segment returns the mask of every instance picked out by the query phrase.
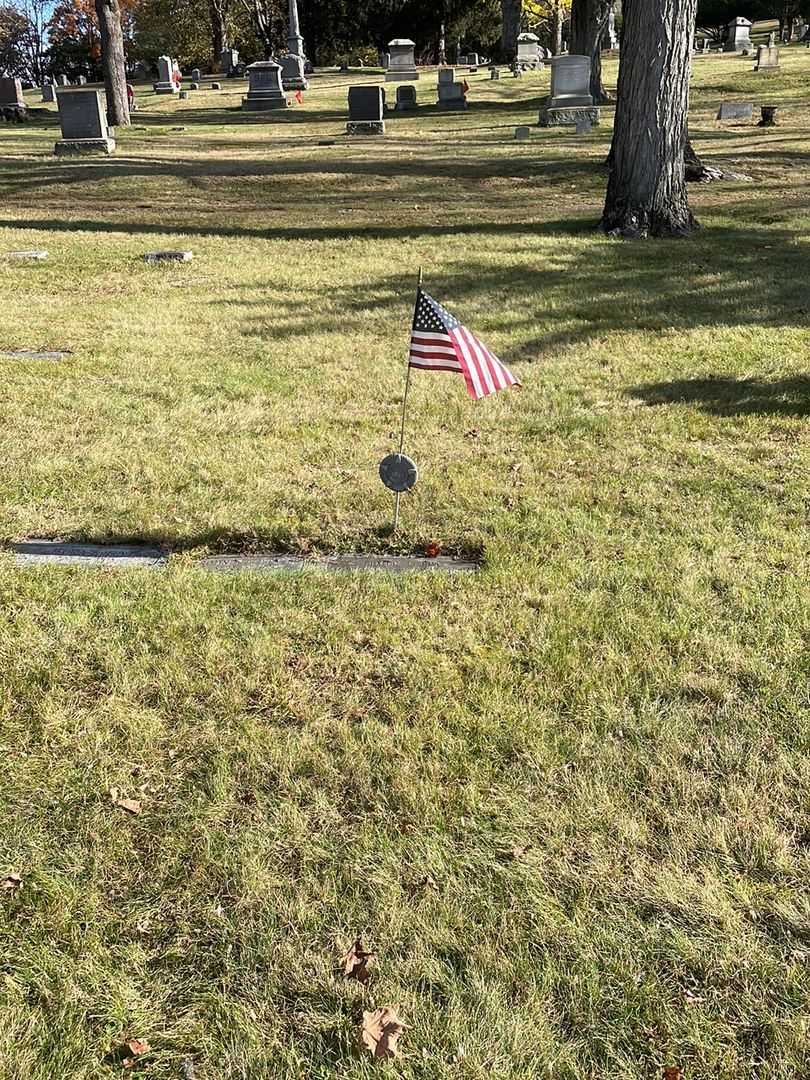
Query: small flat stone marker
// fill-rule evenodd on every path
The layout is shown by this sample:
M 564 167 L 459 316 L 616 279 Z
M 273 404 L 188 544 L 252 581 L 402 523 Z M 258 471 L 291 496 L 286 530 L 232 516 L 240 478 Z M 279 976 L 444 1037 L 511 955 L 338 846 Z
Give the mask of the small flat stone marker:
M 162 251 L 145 254 L 144 259 L 148 262 L 187 262 L 193 260 L 193 252 L 189 251 Z
M 516 140 L 527 140 L 530 136 L 531 130 L 529 126 L 517 126 L 515 130 L 514 136 Z
M 333 572 L 358 571 L 397 573 L 420 572 L 474 573 L 479 570 L 478 563 L 439 556 L 435 558 L 403 556 L 361 555 L 337 555 L 316 559 L 285 555 L 256 555 L 250 556 L 225 555 L 207 557 L 198 564 L 200 569 L 211 572 L 226 573 L 253 572 L 298 572 L 317 569 Z
M 179 95 L 179 99 L 182 100 L 187 100 L 189 96 L 189 92 L 187 91 L 180 91 Z
M 62 565 L 109 569 L 159 569 L 166 565 L 166 556 L 158 549 L 134 545 L 103 545 L 84 543 L 71 543 L 49 540 L 29 540 L 12 546 L 15 566 L 30 567 L 41 565 Z
M 39 352 L 27 350 L 0 350 L 0 357 L 11 359 L 34 360 L 59 360 L 67 356 L 71 355 L 70 351 L 47 351 Z
M 212 90 L 221 90 L 221 84 L 218 82 L 212 82 L 211 87 Z
M 736 120 L 741 121 L 752 120 L 753 116 L 753 103 L 749 102 L 723 102 L 720 107 L 717 117 L 717 121 L 729 121 Z
M 34 250 L 30 251 L 16 251 L 6 253 L 8 258 L 22 259 L 41 260 L 47 259 L 49 253 L 46 251 L 39 251 Z

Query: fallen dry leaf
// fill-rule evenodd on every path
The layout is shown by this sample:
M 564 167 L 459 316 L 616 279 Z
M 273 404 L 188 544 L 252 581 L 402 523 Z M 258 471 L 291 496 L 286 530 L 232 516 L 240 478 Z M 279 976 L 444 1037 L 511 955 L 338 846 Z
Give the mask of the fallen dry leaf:
M 430 541 L 425 546 L 424 551 L 427 558 L 435 558 L 440 554 L 441 546 L 435 541 Z
M 663 1080 L 683 1080 L 683 1072 L 679 1067 L 671 1066 L 669 1067 L 665 1067 L 663 1073 Z
M 140 814 L 142 807 L 141 801 L 134 799 L 122 798 L 116 788 L 111 788 L 110 793 L 111 798 L 115 806 L 123 809 L 129 813 L 135 815 Z
M 367 983 L 371 976 L 369 969 L 370 964 L 375 958 L 375 953 L 364 950 L 360 938 L 358 937 L 344 958 L 343 962 L 344 974 L 347 979 L 354 978 L 362 984 Z
M 133 1039 L 127 1042 L 127 1045 L 131 1053 L 135 1056 L 139 1056 L 150 1051 L 151 1047 L 147 1040 Z
M 375 1060 L 381 1060 L 393 1058 L 400 1055 L 396 1045 L 405 1028 L 395 1013 L 398 1006 L 383 1006 L 372 1012 L 364 1012 L 361 1034 L 362 1043 L 371 1053 Z
M 22 880 L 21 876 L 15 873 L 9 873 L 2 881 L 2 889 L 12 892 L 15 892 L 21 888 L 22 884 Z

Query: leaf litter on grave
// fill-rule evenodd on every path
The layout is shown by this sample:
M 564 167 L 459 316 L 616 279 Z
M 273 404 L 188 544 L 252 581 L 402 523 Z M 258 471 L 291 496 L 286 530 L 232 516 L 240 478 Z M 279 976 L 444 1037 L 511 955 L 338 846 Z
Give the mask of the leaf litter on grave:
M 139 1059 L 150 1051 L 151 1047 L 148 1041 L 144 1039 L 133 1038 L 126 1042 L 126 1046 L 131 1056 L 125 1057 L 121 1063 L 123 1069 L 127 1070 L 132 1069 L 139 1063 Z
M 115 806 L 120 808 L 135 816 L 141 813 L 142 807 L 142 803 L 140 800 L 121 797 L 117 788 L 110 789 L 110 796 Z
M 372 963 L 376 958 L 376 954 L 364 949 L 359 936 L 353 944 L 343 959 L 343 968 L 344 976 L 348 979 L 354 979 L 364 985 L 372 978 L 369 969 Z
M 397 1015 L 398 1006 L 383 1006 L 371 1012 L 363 1012 L 361 1035 L 362 1044 L 370 1051 L 374 1060 L 383 1060 L 395 1058 L 401 1056 L 397 1044 L 398 1040 L 405 1031 L 405 1027 Z

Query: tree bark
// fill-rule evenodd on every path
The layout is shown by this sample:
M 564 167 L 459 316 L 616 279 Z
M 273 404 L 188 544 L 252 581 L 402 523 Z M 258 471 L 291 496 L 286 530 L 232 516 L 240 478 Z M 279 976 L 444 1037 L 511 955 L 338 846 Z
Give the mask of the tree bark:
M 126 66 L 119 0 L 95 0 L 95 8 L 100 28 L 102 67 L 106 93 L 108 123 L 113 127 L 130 125 L 130 118 L 126 80 Z
M 606 104 L 611 100 L 605 89 L 602 80 L 601 48 L 602 38 L 607 27 L 608 18 L 613 7 L 613 0 L 573 0 L 571 11 L 571 35 L 570 50 L 572 54 L 589 56 L 591 60 L 591 93 L 596 104 Z
M 501 53 L 503 61 L 514 60 L 517 54 L 517 38 L 520 31 L 520 25 L 522 4 L 520 0 L 501 0 L 502 23 L 501 44 Z
M 218 70 L 222 53 L 225 47 L 226 36 L 225 7 L 225 0 L 209 0 L 209 8 L 211 28 L 211 38 L 214 69 Z
M 551 50 L 553 55 L 558 57 L 562 52 L 562 38 L 564 19 L 564 13 L 561 0 L 555 0 L 552 22 L 552 45 Z
M 605 232 L 632 237 L 687 235 L 698 227 L 688 205 L 684 159 L 687 137 L 691 51 L 695 25 L 697 0 L 624 0 L 624 27 L 610 172 L 602 226 Z

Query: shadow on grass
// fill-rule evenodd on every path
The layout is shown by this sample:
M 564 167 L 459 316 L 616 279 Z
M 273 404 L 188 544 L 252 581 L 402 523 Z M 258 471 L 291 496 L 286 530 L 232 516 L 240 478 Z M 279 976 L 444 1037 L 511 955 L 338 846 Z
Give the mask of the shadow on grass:
M 702 410 L 718 416 L 734 416 L 754 414 L 806 417 L 810 414 L 810 376 L 799 375 L 794 377 L 772 380 L 711 377 L 646 384 L 630 388 L 627 393 L 644 401 L 651 406 L 679 404 L 695 405 Z

